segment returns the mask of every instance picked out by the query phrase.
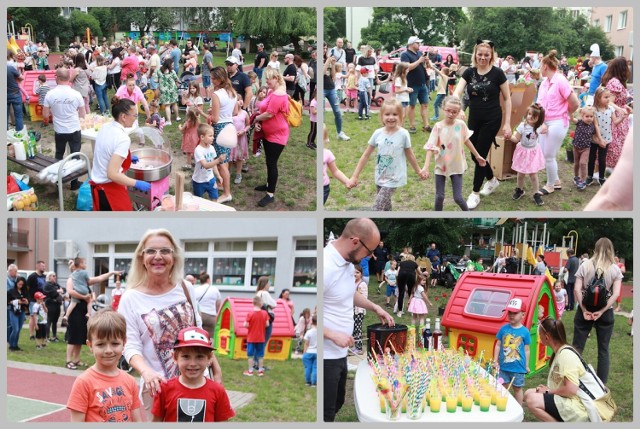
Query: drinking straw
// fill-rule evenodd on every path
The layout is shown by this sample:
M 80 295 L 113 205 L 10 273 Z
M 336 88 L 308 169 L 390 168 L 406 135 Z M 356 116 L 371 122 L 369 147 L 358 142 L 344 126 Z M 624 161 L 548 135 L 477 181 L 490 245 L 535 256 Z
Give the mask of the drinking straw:
M 515 378 L 516 377 L 513 377 L 507 387 L 506 390 L 509 391 L 509 389 L 510 389 L 513 382 Z

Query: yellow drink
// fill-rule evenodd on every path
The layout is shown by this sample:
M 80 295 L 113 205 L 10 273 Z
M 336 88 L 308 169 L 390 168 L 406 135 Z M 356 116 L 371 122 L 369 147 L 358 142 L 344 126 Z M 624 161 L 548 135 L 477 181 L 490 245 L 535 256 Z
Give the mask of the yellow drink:
M 487 394 L 482 394 L 479 401 L 480 409 L 481 411 L 485 412 L 489 411 L 490 406 L 491 402 L 491 396 Z
M 498 395 L 496 399 L 496 406 L 498 411 L 506 411 L 506 408 L 508 396 L 504 395 Z
M 473 392 L 473 401 L 475 405 L 479 405 L 480 397 L 480 393 L 479 389 L 474 389 Z
M 462 411 L 466 412 L 470 412 L 472 408 L 473 404 L 473 397 L 471 396 L 463 396 L 462 399 Z
M 440 396 L 438 395 L 432 395 L 430 399 L 430 411 L 434 413 L 436 413 L 440 411 L 442 401 Z
M 492 388 L 491 391 L 491 403 L 492 405 L 496 405 L 497 396 L 498 396 L 497 392 L 495 388 Z
M 446 397 L 446 406 L 447 412 L 452 413 L 456 411 L 457 405 L 457 396 L 456 396 L 451 395 Z

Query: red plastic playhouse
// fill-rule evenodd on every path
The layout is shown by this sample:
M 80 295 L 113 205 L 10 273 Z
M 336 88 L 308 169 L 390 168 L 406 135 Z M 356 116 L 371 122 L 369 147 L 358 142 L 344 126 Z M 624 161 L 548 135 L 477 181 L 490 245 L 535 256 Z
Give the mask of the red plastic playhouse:
M 548 315 L 556 318 L 557 310 L 552 289 L 547 277 L 538 275 L 503 274 L 480 272 L 466 272 L 459 279 L 447 305 L 441 323 L 447 329 L 450 347 L 457 349 L 461 347 L 473 358 L 478 358 L 482 351 L 485 360 L 493 360 L 493 352 L 496 341 L 496 335 L 501 326 L 508 323 L 507 314 L 504 310 L 509 300 L 513 298 L 521 298 L 527 309 L 522 323 L 530 330 L 531 339 L 529 368 L 531 368 L 531 375 L 543 368 L 552 351 L 540 343 L 537 331 L 540 309 L 544 312 L 544 318 Z

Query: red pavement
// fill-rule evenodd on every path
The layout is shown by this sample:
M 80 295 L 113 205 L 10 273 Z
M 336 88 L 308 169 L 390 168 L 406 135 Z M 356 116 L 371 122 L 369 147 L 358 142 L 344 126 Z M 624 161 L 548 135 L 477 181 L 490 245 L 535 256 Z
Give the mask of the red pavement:
M 7 367 L 7 394 L 25 398 L 39 400 L 59 404 L 64 407 L 76 377 L 45 372 Z M 59 411 L 28 421 L 33 422 L 70 422 L 70 412 L 66 409 Z

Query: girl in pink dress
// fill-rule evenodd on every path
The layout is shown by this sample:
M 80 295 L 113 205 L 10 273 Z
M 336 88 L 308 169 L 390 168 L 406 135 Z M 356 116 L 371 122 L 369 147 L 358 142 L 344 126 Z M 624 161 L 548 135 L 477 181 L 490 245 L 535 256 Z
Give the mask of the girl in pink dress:
M 525 193 L 523 189 L 525 176 L 529 176 L 532 186 L 534 202 L 539 206 L 544 204 L 540 194 L 536 192 L 539 188 L 538 178 L 537 174 L 545 168 L 545 160 L 543 152 L 538 142 L 539 129 L 544 123 L 545 112 L 543 107 L 536 103 L 528 107 L 524 122 L 523 120 L 516 129 L 516 133 L 511 136 L 511 141 L 518 143 L 513 154 L 512 165 L 512 169 L 517 172 L 517 185 L 512 198 L 516 200 L 520 199 Z
M 194 151 L 196 147 L 199 143 L 199 139 L 197 129 L 200 122 L 198 118 L 196 110 L 187 110 L 186 115 L 185 122 L 178 127 L 182 134 L 182 141 L 181 150 L 186 156 L 186 165 L 182 168 L 187 169 L 192 168 Z
M 229 161 L 231 163 L 235 163 L 236 174 L 234 182 L 236 184 L 240 184 L 242 179 L 242 168 L 243 164 L 248 158 L 248 142 L 247 133 L 250 127 L 250 121 L 248 113 L 243 108 L 243 103 L 241 95 L 237 95 L 238 113 L 233 118 L 233 123 L 236 129 L 238 142 L 236 147 L 231 149 Z
M 424 325 L 425 317 L 428 313 L 427 303 L 432 306 L 427 294 L 428 291 L 427 278 L 422 276 L 419 283 L 412 292 L 409 303 L 408 310 L 412 315 L 412 324 L 417 327 Z

